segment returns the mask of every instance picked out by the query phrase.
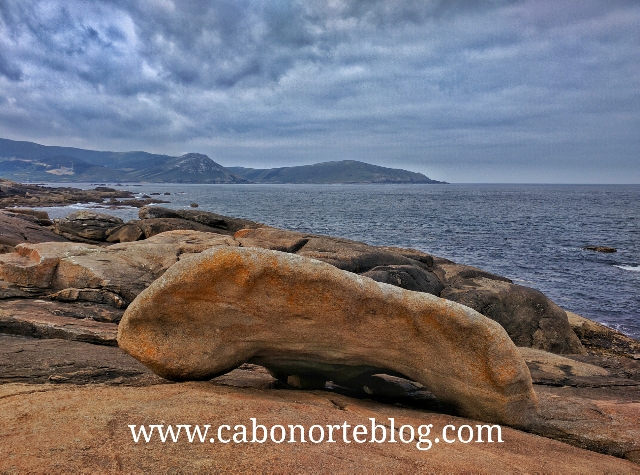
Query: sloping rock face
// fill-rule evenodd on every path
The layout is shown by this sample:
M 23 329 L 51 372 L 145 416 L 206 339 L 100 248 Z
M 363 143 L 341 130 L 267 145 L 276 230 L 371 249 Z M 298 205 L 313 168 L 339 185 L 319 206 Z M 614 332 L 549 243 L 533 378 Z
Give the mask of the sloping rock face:
M 54 241 L 55 242 L 68 242 L 68 239 L 58 235 L 48 228 L 44 227 L 40 224 L 40 220 L 48 220 L 46 213 L 41 217 L 13 212 L 9 210 L 0 210 L 0 253 L 14 252 L 14 247 L 18 244 L 26 242 L 34 243 Z
M 12 299 L 3 301 L 0 310 L 0 333 L 29 336 L 33 338 L 52 339 L 60 339 L 84 342 L 101 345 L 116 346 L 117 322 L 121 319 L 122 312 L 103 305 L 95 304 L 85 308 L 75 305 L 63 305 L 56 302 L 41 300 Z
M 326 366 L 341 365 L 403 375 L 424 385 L 443 401 L 452 404 L 465 416 L 527 428 L 537 422 L 536 401 L 528 369 L 507 334 L 499 325 L 468 308 L 430 295 L 407 291 L 346 272 L 318 261 L 284 253 L 257 249 L 215 248 L 177 263 L 132 302 L 119 325 L 118 342 L 123 349 L 161 376 L 176 380 L 205 379 L 227 372 L 247 361 L 282 370 L 300 370 L 301 374 L 319 378 Z
M 416 250 L 373 246 L 343 239 L 293 232 L 265 227 L 238 231 L 234 237 L 244 247 L 256 247 L 292 253 L 324 261 L 341 269 L 364 275 L 373 279 L 409 290 L 425 292 L 463 304 L 500 323 L 517 345 L 534 347 L 561 354 L 583 354 L 585 350 L 569 324 L 566 313 L 541 293 L 536 290 L 514 284 L 508 279 L 471 266 L 466 266 Z
M 614 356 L 631 357 L 640 361 L 640 342 L 629 337 L 615 330 L 571 312 L 566 312 L 573 330 L 590 354 L 606 356 Z
M 116 307 L 124 307 L 185 254 L 198 253 L 215 246 L 238 246 L 232 238 L 218 234 L 189 231 L 170 231 L 143 241 L 118 244 L 107 247 L 76 243 L 19 244 L 15 253 L 0 255 L 0 279 L 34 295 L 56 294 L 52 298 L 65 301 L 85 300 L 100 303 L 110 303 Z M 16 292 L 15 287 L 5 290 Z

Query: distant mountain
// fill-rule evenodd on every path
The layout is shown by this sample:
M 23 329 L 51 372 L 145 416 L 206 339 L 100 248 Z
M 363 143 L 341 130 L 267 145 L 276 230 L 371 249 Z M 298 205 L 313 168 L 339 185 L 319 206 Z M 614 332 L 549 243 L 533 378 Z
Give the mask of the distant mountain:
M 45 146 L 29 142 L 22 142 L 5 139 L 0 139 L 0 176 L 17 181 L 48 181 L 71 182 L 116 181 L 176 182 L 193 183 L 249 183 L 246 179 L 234 174 L 212 160 L 206 155 L 191 153 L 178 157 L 149 153 L 140 151 L 123 153 L 94 151 L 68 147 Z
M 0 139 L 0 177 L 22 182 L 102 182 L 106 181 L 137 182 L 218 183 L 315 183 L 319 184 L 346 183 L 444 183 L 433 180 L 419 173 L 383 167 L 352 160 L 327 162 L 311 165 L 266 169 L 257 169 L 238 167 L 224 167 L 203 154 L 189 153 L 179 157 L 137 151 L 131 152 L 104 152 L 67 147 L 45 146 L 30 142 Z
M 230 167 L 226 169 L 255 183 L 293 183 L 326 184 L 349 183 L 395 183 L 399 184 L 412 183 L 425 183 L 429 184 L 444 183 L 429 178 L 422 174 L 409 171 L 378 166 L 352 160 L 332 161 L 311 165 L 265 169 L 257 169 L 238 167 Z

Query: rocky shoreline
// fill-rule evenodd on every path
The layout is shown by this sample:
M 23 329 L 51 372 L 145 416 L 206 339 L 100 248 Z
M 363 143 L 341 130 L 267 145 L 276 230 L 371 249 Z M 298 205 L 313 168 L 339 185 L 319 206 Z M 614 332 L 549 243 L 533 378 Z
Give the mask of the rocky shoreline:
M 98 186 L 92 190 L 85 190 L 69 187 L 49 187 L 33 184 L 23 184 L 0 178 L 0 208 L 19 207 L 39 207 L 62 206 L 79 203 L 90 203 L 105 204 L 112 207 L 127 206 L 140 207 L 155 203 L 169 203 L 167 201 L 149 197 L 141 199 L 136 199 L 134 194 L 129 191 L 115 189 L 103 186 Z
M 155 206 L 140 208 L 139 219 L 127 223 L 105 214 L 85 210 L 55 221 L 33 210 L 0 209 L 0 424 L 3 443 L 0 471 L 37 471 L 38 463 L 52 463 L 60 472 L 73 455 L 81 454 L 70 470 L 143 471 L 151 468 L 176 466 L 182 455 L 182 470 L 196 469 L 196 457 L 204 457 L 213 468 L 225 469 L 211 460 L 212 456 L 256 470 L 276 461 L 283 467 L 307 471 L 313 459 L 321 459 L 327 466 L 346 473 L 358 458 L 368 458 L 391 471 L 514 471 L 549 471 L 557 473 L 583 473 L 587 460 L 593 472 L 637 473 L 640 460 L 640 342 L 558 307 L 542 293 L 488 272 L 414 250 L 373 246 L 338 238 L 275 229 L 258 223 L 196 210 L 172 210 Z M 161 378 L 117 347 L 118 324 L 140 294 L 175 275 L 174 264 L 195 266 L 218 248 L 237 258 L 242 247 L 282 256 L 283 262 L 324 262 L 322 270 L 337 279 L 351 275 L 381 289 L 396 288 L 400 299 L 427 294 L 423 299 L 461 304 L 499 324 L 518 350 L 509 360 L 522 360 L 531 375 L 540 420 L 508 431 L 512 442 L 500 448 L 484 446 L 439 447 L 428 454 L 429 466 L 420 466 L 421 455 L 404 448 L 338 447 L 330 456 L 313 447 L 301 456 L 299 447 L 277 455 L 274 447 L 214 451 L 209 447 L 148 444 L 147 450 L 131 442 L 126 420 L 166 420 L 160 401 L 175 401 L 168 406 L 173 421 L 212 422 L 213 414 L 202 415 L 202 405 L 216 400 L 219 420 L 230 414 L 244 419 L 276 410 L 289 412 L 290 417 L 313 421 L 338 416 L 357 420 L 397 413 L 408 420 L 464 421 L 459 408 L 445 400 L 452 387 L 440 392 L 406 377 L 409 370 L 392 374 L 381 373 L 390 363 L 345 379 L 345 367 L 324 369 L 277 364 L 269 360 L 254 360 L 205 383 L 173 383 Z M 75 192 L 48 188 L 36 202 L 35 191 L 9 195 L 23 185 L 1 183 L 0 207 L 65 204 Z M 102 417 L 93 419 L 82 442 L 75 442 L 74 434 L 88 414 L 79 401 L 97 401 Z M 458 351 L 473 355 L 477 345 L 471 336 L 444 328 Z M 300 271 L 293 273 L 283 288 L 309 288 Z M 306 295 L 299 305 L 320 305 Z M 357 332 L 347 341 L 361 346 Z M 70 401 L 67 408 L 59 408 L 58 400 Z M 443 364 L 456 358 L 442 353 Z M 94 189 L 94 195 L 114 192 Z M 102 196 L 102 200 L 132 197 Z M 335 456 L 352 460 L 337 463 Z M 59 413 L 45 411 L 54 405 Z M 63 427 L 62 419 L 75 421 Z M 391 327 L 380 334 L 394 333 Z M 344 329 L 331 338 L 346 334 Z

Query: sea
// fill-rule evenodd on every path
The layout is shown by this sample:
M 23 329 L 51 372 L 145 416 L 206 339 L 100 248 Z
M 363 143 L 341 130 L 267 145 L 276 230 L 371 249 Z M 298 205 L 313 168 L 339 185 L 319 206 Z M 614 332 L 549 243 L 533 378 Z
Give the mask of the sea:
M 131 190 L 138 196 L 169 192 L 169 195 L 153 196 L 171 202 L 160 206 L 185 209 L 195 202 L 200 210 L 257 221 L 280 228 L 347 238 L 371 244 L 414 248 L 464 264 L 475 266 L 511 279 L 516 283 L 540 290 L 563 308 L 640 339 L 640 185 L 526 185 L 518 184 L 376 185 L 319 185 L 287 184 L 277 185 L 127 184 L 99 183 L 113 188 Z M 73 211 L 102 205 L 73 205 L 46 209 L 52 218 L 65 216 Z M 126 207 L 121 209 L 95 209 L 128 220 L 137 218 L 138 209 Z M 618 252 L 607 254 L 586 250 L 585 246 L 604 246 L 616 248 Z M 99 184 L 75 184 L 52 183 L 51 186 L 94 187 Z

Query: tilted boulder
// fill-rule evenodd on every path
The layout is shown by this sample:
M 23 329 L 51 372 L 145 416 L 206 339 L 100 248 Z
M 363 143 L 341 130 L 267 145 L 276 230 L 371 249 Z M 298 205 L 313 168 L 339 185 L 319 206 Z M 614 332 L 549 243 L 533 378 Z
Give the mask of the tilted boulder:
M 227 372 L 246 362 L 264 365 L 312 368 L 317 361 L 320 368 L 333 365 L 380 368 L 379 373 L 401 374 L 424 385 L 442 401 L 452 404 L 464 415 L 482 420 L 527 427 L 536 422 L 536 399 L 527 367 L 503 328 L 469 308 L 427 294 L 408 291 L 340 270 L 323 262 L 277 251 L 219 247 L 184 259 L 174 265 L 131 303 L 119 326 L 118 340 L 120 347 L 161 376 L 175 380 L 205 380 Z
M 112 243 L 133 242 L 150 236 L 145 236 L 143 230 L 137 225 L 136 221 L 131 221 L 108 231 L 106 241 Z
M 380 247 L 343 239 L 289 231 L 265 227 L 266 228 L 239 230 L 234 237 L 244 247 L 256 247 L 292 253 L 324 261 L 341 269 L 367 276 L 375 280 L 409 290 L 424 292 L 464 304 L 501 324 L 517 346 L 533 347 L 560 354 L 585 353 L 584 349 L 569 324 L 565 312 L 539 291 L 514 284 L 507 278 L 470 266 L 463 265 L 416 250 L 391 247 Z
M 0 210 L 0 254 L 6 252 L 13 252 L 15 245 L 26 242 L 35 243 L 51 241 L 64 242 L 69 240 L 56 234 L 48 228 L 41 226 L 37 215 L 32 216 L 14 212 L 17 210 Z M 29 219 L 24 218 L 33 218 L 33 220 Z

